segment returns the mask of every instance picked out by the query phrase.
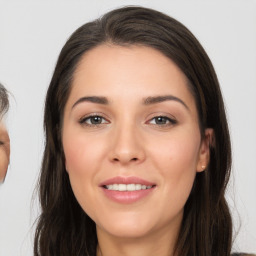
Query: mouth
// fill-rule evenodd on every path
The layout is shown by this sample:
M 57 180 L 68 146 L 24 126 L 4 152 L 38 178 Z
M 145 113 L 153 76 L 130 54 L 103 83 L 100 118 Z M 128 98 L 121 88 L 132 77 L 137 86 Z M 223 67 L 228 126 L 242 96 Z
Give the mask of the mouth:
M 102 190 L 107 197 L 108 198 L 118 203 L 133 203 L 147 197 L 154 191 L 157 185 L 156 184 L 146 180 L 136 177 L 126 177 L 118 176 L 113 178 L 112 178 L 103 182 L 99 185 L 102 189 Z
M 111 184 L 107 185 L 103 185 L 103 189 L 104 188 L 108 190 L 119 191 L 136 191 L 150 189 L 156 186 L 156 185 L 147 186 L 142 184 Z
M 131 191 L 144 190 L 149 189 L 156 186 L 156 184 L 154 183 L 135 176 L 126 177 L 124 176 L 117 176 L 104 181 L 98 185 L 108 190 L 123 191 Z

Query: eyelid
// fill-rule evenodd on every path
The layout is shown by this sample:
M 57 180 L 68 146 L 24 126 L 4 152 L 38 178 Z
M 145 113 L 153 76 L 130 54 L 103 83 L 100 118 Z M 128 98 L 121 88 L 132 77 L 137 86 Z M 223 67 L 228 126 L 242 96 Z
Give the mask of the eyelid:
M 178 123 L 177 122 L 177 121 L 166 116 L 158 116 L 151 118 L 149 121 L 149 122 L 152 121 L 152 120 L 157 118 L 160 117 L 164 118 L 172 124 Z M 157 124 L 155 125 L 159 125 L 161 124 Z
M 150 115 L 152 116 L 147 119 L 146 124 L 148 124 L 156 126 L 172 126 L 178 123 L 177 119 L 175 117 L 169 114 L 165 113 L 155 113 Z M 164 124 L 155 124 L 149 123 L 156 118 L 157 118 L 160 117 L 166 118 L 169 122 L 170 123 Z
M 82 125 L 89 126 L 99 126 L 107 123 L 111 123 L 110 122 L 107 117 L 104 117 L 106 116 L 102 113 L 98 113 L 94 112 L 96 113 L 92 113 L 84 115 L 80 118 L 79 118 L 78 122 Z M 92 117 L 96 117 L 94 116 L 100 117 L 108 122 L 104 123 L 98 124 L 87 124 L 85 121 L 90 118 Z
M 149 115 L 148 114 L 147 120 L 150 120 L 157 117 L 165 117 L 172 120 L 177 120 L 177 118 L 173 115 L 169 113 L 164 112 L 160 112 L 160 111 L 158 112 L 154 112 Z
M 93 113 L 85 114 L 78 119 L 78 123 L 79 123 L 82 125 L 90 127 L 97 127 L 108 124 L 110 123 L 109 118 L 104 114 L 99 112 L 95 112 Z M 145 123 L 151 125 L 161 127 L 167 127 L 175 125 L 178 122 L 176 118 L 172 115 L 168 113 L 164 113 L 158 112 L 156 113 L 151 113 L 150 115 Z M 99 117 L 103 119 L 104 121 L 104 123 L 94 124 L 85 123 L 87 122 L 85 121 L 92 117 Z M 160 124 L 154 123 L 156 124 L 149 123 L 153 120 L 157 118 L 158 117 L 162 117 L 166 119 L 167 119 L 168 122 L 165 124 Z

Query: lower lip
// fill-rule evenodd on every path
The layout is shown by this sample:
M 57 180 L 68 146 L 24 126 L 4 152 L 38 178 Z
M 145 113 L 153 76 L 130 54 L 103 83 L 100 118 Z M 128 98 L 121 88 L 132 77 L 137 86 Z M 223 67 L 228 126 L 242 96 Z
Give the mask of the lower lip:
M 136 202 L 148 196 L 149 195 L 154 191 L 155 187 L 153 187 L 149 189 L 132 191 L 123 191 L 109 190 L 102 187 L 102 189 L 105 195 L 110 199 L 118 203 L 120 203 L 127 204 Z

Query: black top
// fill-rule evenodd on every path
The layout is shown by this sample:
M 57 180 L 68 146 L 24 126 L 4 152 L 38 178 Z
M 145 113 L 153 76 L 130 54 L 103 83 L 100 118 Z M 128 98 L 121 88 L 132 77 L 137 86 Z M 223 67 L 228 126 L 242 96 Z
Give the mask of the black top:
M 255 254 L 251 254 L 241 253 L 234 253 L 230 256 L 256 256 Z

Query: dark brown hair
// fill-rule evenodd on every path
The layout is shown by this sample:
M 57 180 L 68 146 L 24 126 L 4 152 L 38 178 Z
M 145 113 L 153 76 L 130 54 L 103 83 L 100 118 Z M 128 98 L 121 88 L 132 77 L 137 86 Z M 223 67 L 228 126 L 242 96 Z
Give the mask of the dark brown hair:
M 9 102 L 8 95 L 7 91 L 4 86 L 0 83 L 0 120 L 4 114 L 8 111 L 9 107 Z
M 222 96 L 216 74 L 210 60 L 201 45 L 188 29 L 176 20 L 164 14 L 154 10 L 140 7 L 125 7 L 108 12 L 101 18 L 83 25 L 74 32 L 64 46 L 59 56 L 53 76 L 46 96 L 44 123 L 46 141 L 39 183 L 39 193 L 42 212 L 39 218 L 35 235 L 34 250 L 34 256 L 68 256 L 73 255 L 80 256 L 85 255 L 92 256 L 96 255 L 97 240 L 95 224 L 80 207 L 73 194 L 65 167 L 65 157 L 63 151 L 61 137 L 61 131 L 63 112 L 71 89 L 73 76 L 75 70 L 84 53 L 101 44 L 107 43 L 120 46 L 138 45 L 147 46 L 156 49 L 175 62 L 186 76 L 189 82 L 189 87 L 195 99 L 199 117 L 199 123 L 202 135 L 205 128 L 213 127 L 215 136 L 214 144 L 210 147 L 210 162 L 206 171 L 197 174 L 190 196 L 185 205 L 182 224 L 176 246 L 176 255 L 189 256 L 208 256 L 212 255 L 225 256 L 230 255 L 232 236 L 232 226 L 230 213 L 224 196 L 227 183 L 229 178 L 231 162 L 231 154 L 230 139 Z

